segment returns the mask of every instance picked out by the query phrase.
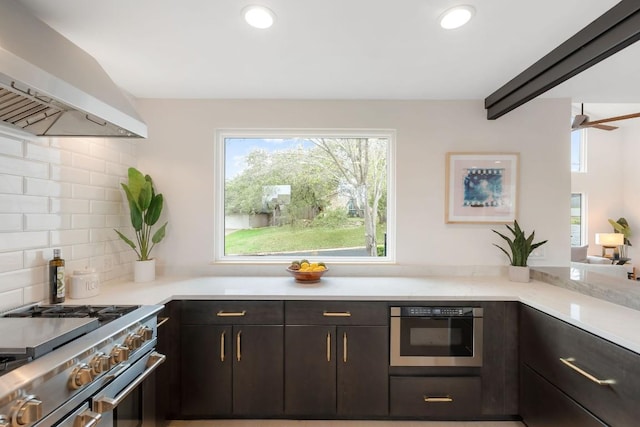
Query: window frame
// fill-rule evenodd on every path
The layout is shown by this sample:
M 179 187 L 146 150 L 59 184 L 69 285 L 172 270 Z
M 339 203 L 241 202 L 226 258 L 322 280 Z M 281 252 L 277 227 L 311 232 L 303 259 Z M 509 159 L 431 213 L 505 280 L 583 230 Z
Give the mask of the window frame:
M 225 138 L 262 138 L 266 139 L 291 138 L 388 138 L 387 157 L 387 194 L 386 255 L 381 257 L 315 257 L 311 256 L 307 257 L 310 261 L 322 261 L 334 264 L 359 264 L 380 265 L 396 263 L 396 149 L 396 131 L 392 129 L 297 129 L 245 128 L 227 128 L 216 130 L 214 149 L 215 160 L 214 183 L 214 236 L 225 236 Z M 214 257 L 212 264 L 282 264 L 286 259 L 281 256 L 246 256 L 239 255 L 229 256 L 225 255 L 225 237 L 221 239 L 214 238 Z
M 575 134 L 579 135 L 579 145 L 578 162 L 579 162 L 577 171 L 573 169 L 573 163 L 570 164 L 570 171 L 573 173 L 587 173 L 587 142 L 588 136 L 586 127 L 575 131 L 571 131 L 571 137 Z M 570 151 L 571 149 L 570 157 L 573 161 L 573 141 L 572 139 Z
M 580 195 L 580 241 L 578 245 L 573 245 L 573 242 L 571 242 L 571 247 L 582 246 L 588 244 L 586 237 L 587 233 L 586 202 L 586 193 L 582 192 L 571 192 L 572 199 L 574 195 Z M 574 217 L 570 211 L 570 219 Z

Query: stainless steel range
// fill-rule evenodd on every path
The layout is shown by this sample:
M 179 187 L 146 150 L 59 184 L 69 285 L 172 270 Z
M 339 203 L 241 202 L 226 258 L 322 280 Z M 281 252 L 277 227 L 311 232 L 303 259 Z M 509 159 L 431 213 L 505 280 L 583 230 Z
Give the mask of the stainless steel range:
M 141 385 L 166 358 L 155 351 L 157 336 L 157 314 L 164 306 L 39 306 L 35 305 L 4 314 L 0 319 L 0 427 L 46 427 L 55 425 L 81 427 L 103 426 L 112 427 L 120 420 L 143 425 L 142 406 L 143 402 Z

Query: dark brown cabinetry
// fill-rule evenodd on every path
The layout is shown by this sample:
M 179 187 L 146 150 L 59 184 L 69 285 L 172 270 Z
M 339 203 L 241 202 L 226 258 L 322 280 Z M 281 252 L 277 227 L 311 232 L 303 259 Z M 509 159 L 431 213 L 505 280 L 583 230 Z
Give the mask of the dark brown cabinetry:
M 156 427 L 162 427 L 168 425 L 168 420 L 177 418 L 180 412 L 179 401 L 179 392 L 181 383 L 179 358 L 180 352 L 180 301 L 170 301 L 158 315 L 157 344 L 157 352 L 166 355 L 166 361 L 157 368 L 155 375 L 155 397 Z
M 285 309 L 285 412 L 288 416 L 364 418 L 381 417 L 388 415 L 388 311 L 386 303 L 372 302 L 344 302 L 286 301 Z
M 479 377 L 392 377 L 390 381 L 391 394 L 390 409 L 392 416 L 403 417 L 424 417 L 432 419 L 456 419 L 469 418 L 480 415 L 481 403 L 481 382 Z
M 281 415 L 283 410 L 283 303 L 276 301 L 184 301 L 181 319 L 181 372 L 182 382 L 180 399 L 182 416 L 187 418 L 204 417 L 247 416 L 269 417 Z
M 432 419 L 515 419 L 518 415 L 518 302 L 479 302 L 465 301 L 465 306 L 483 307 L 483 361 L 481 367 L 442 367 L 438 366 L 390 367 L 390 415 L 395 418 L 402 417 Z M 460 305 L 460 302 L 443 302 L 436 303 L 442 307 Z M 411 306 L 434 305 L 434 302 L 410 302 Z
M 520 391 L 522 400 L 521 412 L 529 427 L 546 426 L 583 426 L 594 425 L 629 426 L 636 425 L 640 416 L 638 401 L 640 394 L 640 355 L 632 352 L 562 321 L 523 305 L 520 311 L 521 332 L 520 341 L 521 375 Z M 577 416 L 574 421 L 567 420 L 566 413 L 579 414 L 587 412 L 595 417 L 590 424 Z M 541 411 L 543 406 L 555 407 L 554 416 L 547 414 L 543 416 Z

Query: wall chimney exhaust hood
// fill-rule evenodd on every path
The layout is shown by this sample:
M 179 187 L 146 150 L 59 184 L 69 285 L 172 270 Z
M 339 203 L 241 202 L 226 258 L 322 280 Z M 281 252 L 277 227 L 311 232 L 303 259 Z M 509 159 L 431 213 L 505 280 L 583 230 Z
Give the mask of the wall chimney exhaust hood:
M 22 130 L 38 136 L 75 136 L 147 138 L 147 127 L 125 95 L 114 83 L 94 58 L 31 14 L 23 5 L 13 0 L 0 0 L 0 127 Z

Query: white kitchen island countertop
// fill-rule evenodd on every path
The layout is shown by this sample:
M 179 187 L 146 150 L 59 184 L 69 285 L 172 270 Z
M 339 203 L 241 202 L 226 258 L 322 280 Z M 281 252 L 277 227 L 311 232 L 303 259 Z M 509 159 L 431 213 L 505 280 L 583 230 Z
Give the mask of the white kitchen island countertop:
M 528 283 L 515 283 L 502 276 L 480 277 L 476 276 L 444 277 L 339 277 L 325 276 L 320 283 L 308 285 L 298 284 L 290 277 L 271 277 L 211 276 L 191 278 L 161 278 L 149 283 L 113 282 L 102 285 L 100 295 L 85 299 L 67 299 L 65 304 L 87 304 L 94 305 L 117 304 L 133 304 L 140 305 L 163 304 L 174 299 L 277 300 L 363 300 L 410 301 L 519 301 L 640 354 L 640 311 L 560 287 L 535 280 Z

